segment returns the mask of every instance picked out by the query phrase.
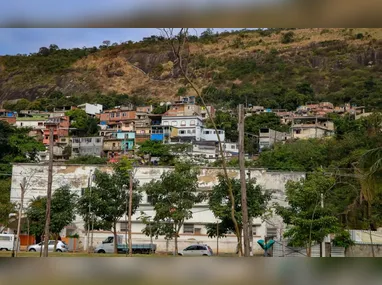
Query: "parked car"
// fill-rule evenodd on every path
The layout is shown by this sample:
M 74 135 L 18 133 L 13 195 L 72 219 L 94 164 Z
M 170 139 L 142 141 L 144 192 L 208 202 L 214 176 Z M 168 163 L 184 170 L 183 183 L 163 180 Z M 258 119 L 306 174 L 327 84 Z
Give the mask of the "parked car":
M 66 252 L 68 251 L 68 247 L 65 242 L 61 241 L 57 241 L 56 252 Z M 40 242 L 40 243 L 33 245 L 29 246 L 27 250 L 30 252 L 33 252 L 40 251 L 43 246 L 43 242 Z M 49 252 L 53 252 L 55 241 L 56 240 L 49 240 L 48 246 L 48 250 Z
M 94 253 L 114 253 L 114 236 L 110 236 L 107 238 L 99 245 L 94 249 Z M 156 244 L 132 244 L 132 253 L 135 254 L 135 253 L 144 254 L 154 253 L 155 255 L 156 248 Z M 117 252 L 123 254 L 129 253 L 128 246 L 126 246 L 126 242 L 123 237 L 124 236 L 118 236 Z
M 10 251 L 15 247 L 16 249 L 17 243 L 16 245 L 17 240 L 17 236 L 13 234 L 0 234 L 0 251 Z
M 213 254 L 213 252 L 211 248 L 206 244 L 195 244 L 189 246 L 180 252 L 179 251 L 179 255 L 186 256 L 212 256 Z

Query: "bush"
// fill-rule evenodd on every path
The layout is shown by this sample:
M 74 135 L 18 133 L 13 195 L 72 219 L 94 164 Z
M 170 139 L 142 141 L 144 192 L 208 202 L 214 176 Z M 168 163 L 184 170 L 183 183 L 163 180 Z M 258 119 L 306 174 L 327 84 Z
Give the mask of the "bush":
M 353 245 L 354 245 L 353 239 L 352 241 L 349 231 L 343 230 L 338 234 L 337 233 L 335 237 L 333 240 L 333 246 L 347 248 Z
M 81 156 L 74 158 L 71 159 L 66 162 L 68 164 L 106 164 L 107 162 L 107 158 L 95 157 L 96 156 L 87 155 L 83 155 L 85 156 Z
M 295 41 L 294 36 L 295 36 L 294 32 L 290 31 L 291 32 L 288 32 L 282 35 L 281 43 L 286 44 L 291 43 Z

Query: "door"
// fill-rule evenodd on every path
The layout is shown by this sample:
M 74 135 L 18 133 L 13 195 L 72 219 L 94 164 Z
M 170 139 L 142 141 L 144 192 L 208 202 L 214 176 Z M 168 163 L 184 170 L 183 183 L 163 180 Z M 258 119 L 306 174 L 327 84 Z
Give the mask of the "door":
M 203 246 L 197 246 L 197 248 L 195 252 L 195 255 L 199 255 L 208 254 L 208 253 L 205 247 Z
M 107 239 L 107 243 L 104 244 L 104 249 L 106 253 L 114 253 L 114 239 L 113 237 L 110 237 Z
M 48 250 L 49 252 L 53 252 L 54 250 L 55 241 L 54 240 L 50 240 L 48 244 Z

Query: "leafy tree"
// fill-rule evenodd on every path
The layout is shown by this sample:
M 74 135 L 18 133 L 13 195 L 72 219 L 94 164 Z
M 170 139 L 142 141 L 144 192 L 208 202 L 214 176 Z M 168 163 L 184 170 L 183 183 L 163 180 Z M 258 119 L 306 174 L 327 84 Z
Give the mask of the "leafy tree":
M 229 198 L 228 187 L 227 182 L 223 176 L 219 176 L 219 183 L 213 187 L 209 197 L 209 206 L 214 215 L 222 221 L 218 224 L 219 230 L 219 236 L 224 236 L 229 232 L 235 232 L 234 225 L 231 216 L 231 202 Z M 255 179 L 250 179 L 246 181 L 247 192 L 247 196 L 248 218 L 254 218 L 259 217 L 266 213 L 267 209 L 267 205 L 271 198 L 271 192 L 265 191 L 257 184 Z M 239 179 L 232 178 L 231 183 L 235 201 L 235 214 L 239 227 L 239 231 L 241 234 L 243 226 L 242 222 L 241 195 L 241 184 Z M 217 224 L 209 224 L 207 227 L 207 232 L 209 237 L 215 237 L 217 234 Z M 238 242 L 241 236 L 237 236 Z
M 288 202 L 288 206 L 276 205 L 276 213 L 280 215 L 288 226 L 283 236 L 289 239 L 290 246 L 306 247 L 307 256 L 311 257 L 311 247 L 316 242 L 321 243 L 328 234 L 337 233 L 341 228 L 335 214 L 328 208 L 320 206 L 322 194 L 324 201 L 330 196 L 330 192 L 335 185 L 335 179 L 332 177 L 326 177 L 323 172 L 317 172 L 298 182 L 288 181 L 286 185 L 286 202 Z
M 55 190 L 52 196 L 51 207 L 51 219 L 50 230 L 55 238 L 55 242 L 54 251 L 56 250 L 57 241 L 60 233 L 63 229 L 63 228 L 71 223 L 75 220 L 76 205 L 77 199 L 77 194 L 73 193 L 67 185 L 62 187 Z
M 178 238 L 179 232 L 186 220 L 192 218 L 192 209 L 194 205 L 203 201 L 207 196 L 203 193 L 198 191 L 198 170 L 188 163 L 177 163 L 173 171 L 167 171 L 162 174 L 160 180 L 153 180 L 144 186 L 144 191 L 152 197 L 155 213 L 155 217 L 153 218 L 154 224 L 160 225 L 153 230 L 157 235 L 165 233 L 168 238 L 174 238 L 175 242 L 175 254 L 178 255 Z M 147 229 L 143 232 L 147 233 Z
M 29 225 L 30 233 L 35 236 L 36 240 L 41 240 L 42 237 L 44 233 L 45 222 L 46 206 L 46 197 L 39 196 L 37 197 L 32 199 L 30 203 L 26 212 L 29 221 Z
M 15 204 L 11 202 L 10 201 L 11 181 L 11 179 L 1 179 L 0 182 L 0 225 L 6 228 L 8 224 L 9 220 L 9 214 L 13 213 L 15 210 Z
M 63 228 L 75 220 L 75 212 L 77 195 L 75 193 L 71 192 L 69 186 L 64 186 L 55 190 L 52 195 L 51 206 L 51 213 L 50 234 L 54 237 L 57 243 L 59 235 Z M 29 220 L 30 228 L 30 233 L 34 235 L 38 241 L 38 239 L 43 236 L 45 228 L 46 212 L 46 206 L 47 200 L 46 196 L 39 196 L 33 199 L 32 199 L 26 213 Z
M 129 196 L 128 192 L 129 187 L 130 173 L 132 166 L 130 161 L 123 160 L 114 166 L 114 171 L 110 174 L 96 170 L 94 179 L 95 185 L 92 189 L 86 189 L 85 193 L 79 198 L 78 205 L 78 212 L 83 218 L 85 222 L 85 226 L 87 226 L 91 220 L 89 214 L 89 203 L 91 203 L 91 209 L 93 216 L 95 229 L 110 230 L 113 232 L 114 238 L 114 252 L 117 253 L 117 224 L 120 219 L 126 212 L 127 206 L 129 202 Z M 138 182 L 134 180 L 133 189 L 132 213 L 134 214 L 142 197 L 140 192 L 137 190 Z
M 0 120 L 0 160 L 3 162 L 0 165 L 0 169 L 7 172 L 11 172 L 11 165 L 8 163 L 15 162 L 32 162 L 36 160 L 36 156 L 37 152 L 45 150 L 45 147 L 42 143 L 38 142 L 33 138 L 28 136 L 29 129 L 24 128 L 20 128 L 16 129 L 16 127 L 10 125 L 6 122 Z
M 150 164 L 151 162 L 151 158 L 154 157 L 159 157 L 160 159 L 160 163 L 163 164 L 169 164 L 174 158 L 174 156 L 170 153 L 171 147 L 167 144 L 163 144 L 162 142 L 153 140 L 148 140 L 139 145 L 139 147 L 137 153 L 137 155 L 141 157 L 142 161 L 146 164 Z M 146 161 L 144 156 L 148 156 L 148 160 Z
M 262 152 L 259 159 L 256 163 L 258 166 L 281 170 L 304 171 L 313 171 L 319 167 L 323 166 L 324 167 L 328 166 L 329 161 L 327 159 L 328 155 L 325 141 L 313 139 L 308 140 L 299 140 L 294 142 L 283 144 L 276 144 L 273 150 L 267 150 Z
M 98 119 L 88 116 L 84 110 L 79 109 L 76 109 L 66 112 L 66 115 L 70 117 L 70 119 L 72 122 L 71 126 L 76 129 L 74 132 L 81 136 L 91 136 L 97 134 L 99 129 L 98 123 Z
M 237 126 L 238 122 L 237 117 L 233 116 L 227 112 L 224 112 L 220 110 L 216 112 L 214 120 L 216 125 L 218 129 L 222 129 L 225 131 L 225 135 L 226 139 L 230 141 L 235 142 L 238 140 L 238 133 Z M 212 128 L 212 122 L 209 120 L 207 120 L 206 124 L 208 128 Z

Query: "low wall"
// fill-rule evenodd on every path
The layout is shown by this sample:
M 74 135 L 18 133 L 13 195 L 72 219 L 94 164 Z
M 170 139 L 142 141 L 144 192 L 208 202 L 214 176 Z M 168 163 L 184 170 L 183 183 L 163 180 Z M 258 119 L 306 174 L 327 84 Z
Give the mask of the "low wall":
M 373 247 L 375 255 L 375 257 L 382 257 L 382 244 L 373 245 L 369 244 L 357 244 L 353 246 L 347 249 L 346 248 L 345 255 L 347 257 L 373 257 L 372 252 L 372 247 Z
M 192 244 L 201 243 L 208 244 L 216 254 L 217 248 L 217 242 L 216 238 L 209 238 L 206 236 L 192 236 L 194 237 L 181 236 L 178 240 L 178 251 L 182 250 Z M 227 237 L 219 239 L 218 247 L 219 245 L 219 253 L 236 253 L 237 241 L 236 237 Z M 157 248 L 157 252 L 174 252 L 175 246 L 174 239 L 167 241 L 162 237 L 160 237 L 157 239 L 153 238 L 153 244 L 156 244 Z M 107 237 L 113 234 L 101 233 L 94 233 L 93 240 L 93 247 L 95 247 L 102 243 Z M 141 243 L 148 244 L 150 243 L 150 238 L 144 235 L 138 234 L 133 234 L 132 239 L 133 244 L 137 244 Z M 78 250 L 83 250 L 86 248 L 87 240 L 86 236 L 80 238 L 78 244 L 79 246 Z M 260 255 L 264 253 L 260 246 L 256 243 L 257 239 L 254 239 L 254 249 L 253 251 L 255 255 Z

